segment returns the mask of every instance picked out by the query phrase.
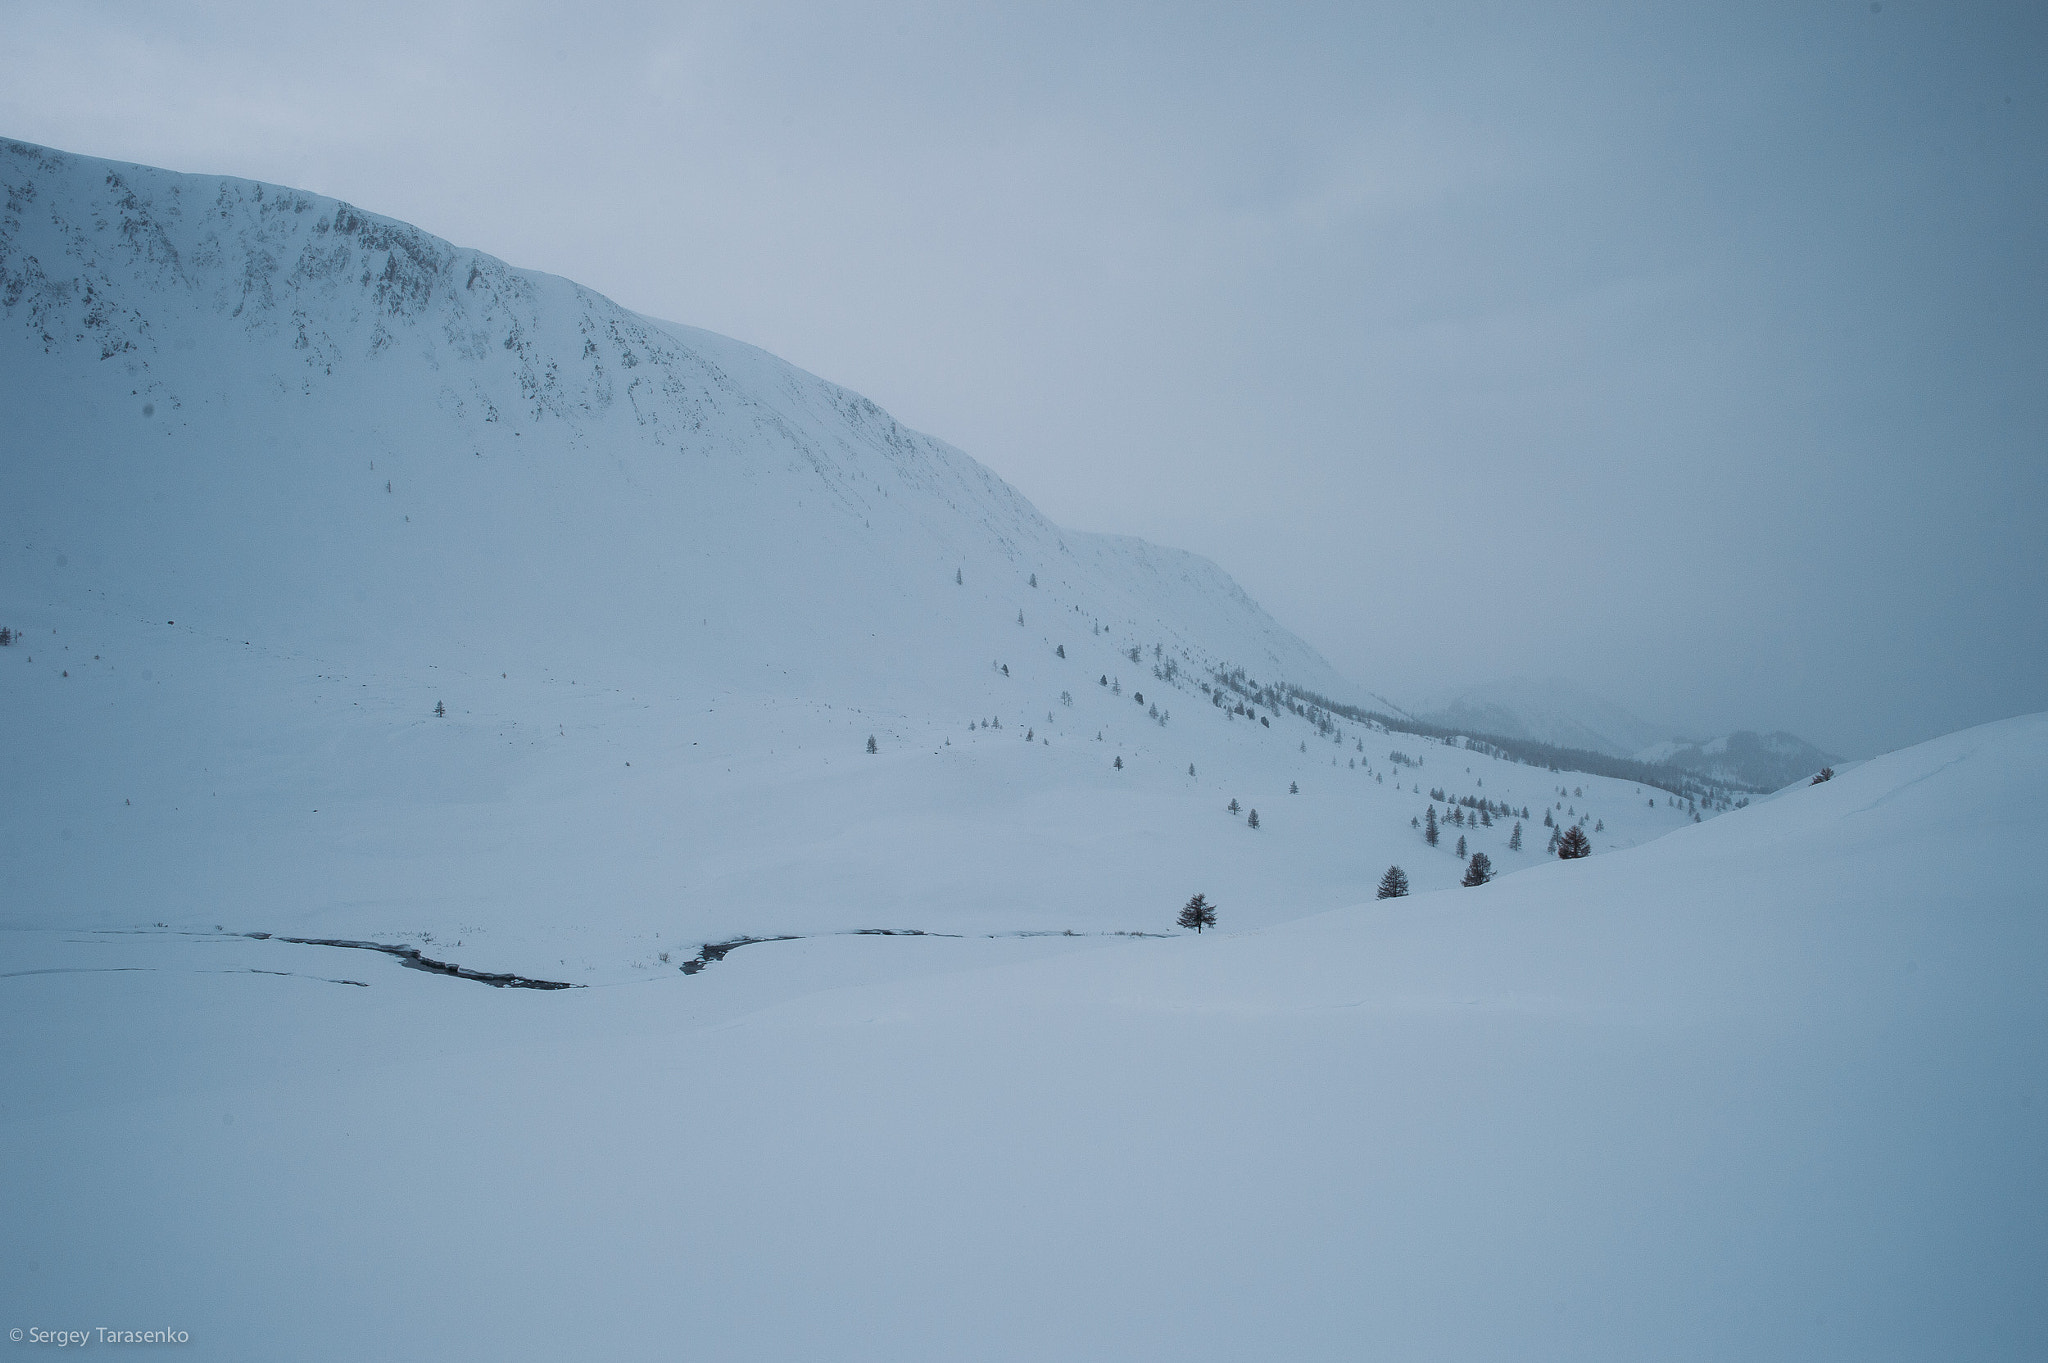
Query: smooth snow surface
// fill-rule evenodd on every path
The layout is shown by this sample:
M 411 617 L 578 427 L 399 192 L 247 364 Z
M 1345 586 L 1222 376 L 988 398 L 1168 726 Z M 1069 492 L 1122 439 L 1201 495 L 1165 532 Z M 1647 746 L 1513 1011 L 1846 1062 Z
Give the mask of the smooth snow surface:
M 546 1357 L 597 1354 L 753 1358 L 2035 1359 L 2048 1345 L 2043 1153 L 2048 1147 L 2048 923 L 2026 847 L 2048 755 L 2048 716 L 1974 730 L 1874 761 L 1827 784 L 1613 855 L 1245 933 L 1162 940 L 836 938 L 746 947 L 697 975 L 555 994 L 495 989 L 405 971 L 381 955 L 218 938 L 14 930 L 0 996 L 12 1056 L 4 1113 L 9 1318 L 54 1326 L 155 1322 L 192 1332 L 195 1358 Z

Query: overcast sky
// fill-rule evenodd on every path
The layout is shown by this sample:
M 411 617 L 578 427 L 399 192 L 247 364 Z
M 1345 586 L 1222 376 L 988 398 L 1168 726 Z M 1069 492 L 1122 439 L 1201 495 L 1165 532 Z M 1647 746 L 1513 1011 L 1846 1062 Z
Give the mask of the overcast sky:
M 1686 732 L 1780 727 L 1856 756 L 2048 704 L 2048 8 L 1925 0 L 1687 5 L 992 6 L 24 3 L 0 0 L 0 133 L 83 153 L 300 185 L 592 286 L 632 308 L 740 337 L 854 389 L 981 459 L 1066 526 L 1134 533 L 1210 555 L 1351 677 L 1400 701 L 1513 673 L 1568 678 Z

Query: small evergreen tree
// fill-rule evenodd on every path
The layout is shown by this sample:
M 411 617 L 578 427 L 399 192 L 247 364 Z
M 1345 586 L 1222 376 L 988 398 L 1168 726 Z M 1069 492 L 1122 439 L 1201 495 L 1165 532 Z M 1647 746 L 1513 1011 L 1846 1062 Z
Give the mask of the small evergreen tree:
M 1520 851 L 1522 844 L 1522 828 L 1519 820 L 1514 826 L 1508 843 L 1509 851 Z
M 1433 847 L 1438 845 L 1439 837 L 1438 825 L 1434 810 L 1433 804 L 1426 813 L 1423 835 L 1426 843 Z
M 1187 773 L 1192 777 L 1196 777 L 1196 772 L 1195 765 L 1191 762 Z
M 956 567 L 956 578 L 955 576 L 956 585 L 962 585 L 964 581 L 961 570 Z
M 1255 830 L 1261 827 L 1257 810 L 1254 808 L 1249 811 L 1247 821 L 1249 828 Z
M 433 713 L 438 717 L 445 717 L 446 712 L 444 703 L 438 700 Z
M 0 647 L 11 646 L 14 640 L 14 633 L 10 627 L 0 627 Z
M 1461 835 L 1458 839 L 1455 850 L 1455 854 L 1461 859 L 1465 858 L 1467 849 L 1465 837 Z
M 876 754 L 878 751 L 877 739 L 872 734 L 867 738 L 866 747 L 867 754 Z
M 1038 587 L 1038 581 L 1034 572 L 1030 575 L 1029 584 L 1034 589 Z
M 1298 784 L 1292 781 L 1290 783 L 1290 794 L 1298 794 Z
M 1558 839 L 1557 854 L 1560 859 L 1578 859 L 1590 855 L 1592 848 L 1590 841 L 1582 828 L 1573 825 Z
M 1240 804 L 1234 797 L 1227 806 L 1227 810 L 1234 815 L 1240 812 L 1241 808 Z
M 1490 859 L 1482 852 L 1476 852 L 1471 857 L 1465 874 L 1460 883 L 1465 887 L 1477 887 L 1489 882 L 1493 874 Z
M 1114 759 L 1113 765 L 1114 769 L 1119 771 L 1123 769 L 1123 764 L 1120 755 Z
M 1193 928 L 1200 934 L 1205 927 L 1217 925 L 1216 907 L 1208 902 L 1203 894 L 1197 892 L 1179 912 L 1175 923 L 1182 929 Z
M 1404 871 L 1397 865 L 1391 865 L 1380 880 L 1375 897 L 1381 900 L 1407 896 L 1409 889 L 1409 883 Z
M 1834 772 L 1831 766 L 1822 768 L 1812 779 L 1810 784 L 1817 785 L 1832 780 L 1834 776 Z
M 1056 647 L 1056 656 L 1062 659 L 1066 659 L 1066 656 L 1063 644 Z

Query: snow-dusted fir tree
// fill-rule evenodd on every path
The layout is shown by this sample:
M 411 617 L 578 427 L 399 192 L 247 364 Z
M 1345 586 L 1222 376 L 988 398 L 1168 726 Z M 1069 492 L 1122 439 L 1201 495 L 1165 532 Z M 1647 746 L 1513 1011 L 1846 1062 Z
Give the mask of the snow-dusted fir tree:
M 1199 935 L 1206 926 L 1215 926 L 1217 922 L 1215 906 L 1207 902 L 1204 894 L 1197 892 L 1179 912 L 1175 923 L 1182 929 L 1193 928 Z
M 1379 882 L 1375 897 L 1381 900 L 1398 897 L 1405 897 L 1409 891 L 1409 883 L 1405 872 L 1397 865 L 1391 865 Z

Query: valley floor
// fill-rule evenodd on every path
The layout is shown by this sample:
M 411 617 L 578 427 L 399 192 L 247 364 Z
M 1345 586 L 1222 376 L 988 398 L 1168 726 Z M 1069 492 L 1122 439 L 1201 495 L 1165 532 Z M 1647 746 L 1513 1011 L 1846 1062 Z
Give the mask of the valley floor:
M 10 1326 L 186 1330 L 193 1358 L 556 1357 L 586 1354 L 767 1358 L 2030 1358 L 2047 1349 L 2048 933 L 2037 879 L 2017 862 L 2048 755 L 2048 719 L 2034 717 L 1958 734 L 1641 847 L 1453 889 L 1200 938 L 827 936 L 745 946 L 689 975 L 675 968 L 558 992 L 499 987 L 411 969 L 381 953 L 196 931 L 21 928 L 4 933 L 0 1020 L 11 1042 L 0 1134 L 9 1247 L 0 1294 Z

